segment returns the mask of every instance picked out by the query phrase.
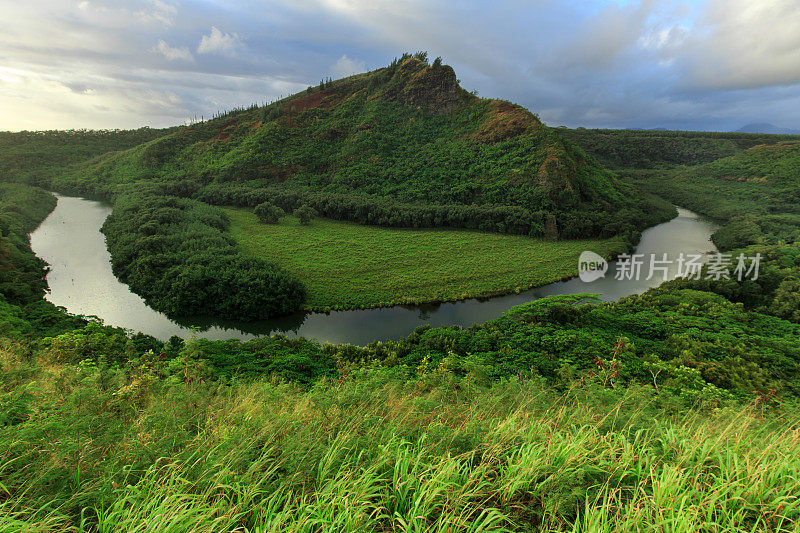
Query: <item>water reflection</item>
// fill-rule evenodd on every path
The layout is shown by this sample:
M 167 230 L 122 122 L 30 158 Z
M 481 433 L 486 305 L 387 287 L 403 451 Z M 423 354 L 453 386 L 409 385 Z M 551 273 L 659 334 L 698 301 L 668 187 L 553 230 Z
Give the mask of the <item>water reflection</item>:
M 107 324 L 144 332 L 164 340 L 173 335 L 185 337 L 196 335 L 212 339 L 247 339 L 274 333 L 311 338 L 321 342 L 363 344 L 378 340 L 403 338 L 418 326 L 426 324 L 433 326 L 459 325 L 466 326 L 493 319 L 512 307 L 544 296 L 584 292 L 601 293 L 602 299 L 611 300 L 642 292 L 661 283 L 661 278 L 630 280 L 616 280 L 617 265 L 612 263 L 605 278 L 586 284 L 577 278 L 506 296 L 432 305 L 304 314 L 298 314 L 259 322 L 245 322 L 202 319 L 172 320 L 149 307 L 113 275 L 104 237 L 99 230 L 111 207 L 100 202 L 79 198 L 59 196 L 56 209 L 31 236 L 31 245 L 35 253 L 52 266 L 47 278 L 50 288 L 47 299 L 72 313 L 98 316 Z M 677 218 L 644 231 L 636 253 L 645 255 L 645 266 L 652 254 L 660 256 L 666 252 L 672 260 L 680 254 L 705 254 L 717 251 L 709 239 L 716 227 L 688 210 L 680 209 Z M 671 280 L 677 270 L 673 263 L 667 275 Z

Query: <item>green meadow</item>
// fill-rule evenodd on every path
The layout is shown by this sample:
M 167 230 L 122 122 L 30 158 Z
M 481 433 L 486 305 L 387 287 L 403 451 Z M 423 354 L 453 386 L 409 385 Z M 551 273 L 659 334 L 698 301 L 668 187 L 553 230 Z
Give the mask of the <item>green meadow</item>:
M 315 220 L 309 225 L 301 225 L 296 217 L 283 217 L 278 224 L 263 224 L 247 209 L 226 209 L 232 222 L 231 233 L 245 253 L 271 261 L 304 281 L 308 291 L 307 308 L 315 310 L 346 308 L 358 308 L 445 301 L 515 292 L 557 281 L 576 274 L 578 257 L 583 250 L 591 250 L 605 256 L 625 250 L 621 239 L 552 241 L 535 238 L 461 230 L 384 228 L 320 219 Z

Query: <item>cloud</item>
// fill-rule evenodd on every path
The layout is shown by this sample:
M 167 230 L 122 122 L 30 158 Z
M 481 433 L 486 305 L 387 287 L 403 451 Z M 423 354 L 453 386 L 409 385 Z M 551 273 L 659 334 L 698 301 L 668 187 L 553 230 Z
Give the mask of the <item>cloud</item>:
M 171 47 L 163 39 L 158 41 L 157 45 L 151 50 L 162 54 L 167 60 L 172 61 L 176 60 L 193 61 L 194 57 L 193 56 L 187 47 Z
M 13 83 L 0 84 L 0 117 L 14 125 L 15 129 L 85 128 L 139 127 L 142 120 L 135 115 L 145 116 L 170 115 L 172 123 L 180 122 L 183 108 L 182 98 L 173 91 L 134 84 L 109 83 L 108 79 L 97 76 L 74 76 L 67 79 L 58 79 L 50 72 L 14 71 Z
M 367 70 L 365 63 L 366 62 L 350 58 L 345 54 L 340 57 L 330 68 L 330 74 L 335 78 L 341 78 L 364 72 Z
M 686 51 L 690 85 L 698 88 L 715 89 L 746 89 L 800 83 L 800 11 L 797 0 L 709 0 L 698 33 L 703 34 Z
M 638 4 L 629 4 L 625 6 L 611 5 L 585 21 L 578 29 L 575 36 L 563 50 L 555 54 L 560 62 L 567 61 L 573 67 L 600 69 L 606 68 L 631 51 L 645 30 L 645 26 L 653 10 L 654 1 L 645 1 Z
M 235 54 L 236 48 L 241 45 L 241 41 L 239 37 L 236 33 L 224 33 L 212 25 L 210 34 L 202 36 L 201 40 L 196 51 L 201 54 L 217 54 L 231 56 Z
M 165 26 L 172 26 L 178 11 L 177 7 L 158 0 L 149 0 L 147 8 L 137 11 L 135 14 L 139 19 L 145 22 L 156 22 Z
M 203 56 L 204 61 L 190 60 L 194 51 L 179 44 L 197 39 L 216 22 L 218 28 L 238 20 L 231 28 L 251 33 L 268 28 L 269 19 L 265 16 L 231 16 L 228 5 L 216 9 L 207 4 L 191 12 L 191 16 L 175 16 L 173 25 L 167 28 L 154 17 L 144 20 L 137 13 L 154 9 L 158 4 L 140 0 L 85 0 L 83 4 L 51 0 L 27 0 L 23 2 L 0 2 L 0 19 L 14 21 L 0 33 L 0 130 L 71 128 L 127 128 L 147 125 L 159 127 L 181 124 L 189 117 L 209 116 L 215 112 L 254 102 L 262 103 L 302 90 L 326 71 L 336 57 L 325 57 L 310 66 L 294 61 L 293 54 L 284 43 L 271 37 L 259 42 L 259 53 L 245 55 L 243 46 L 235 56 Z M 284 60 L 276 61 L 266 50 L 280 53 Z M 313 76 L 303 72 L 299 65 L 314 72 Z
M 736 129 L 749 122 L 771 122 L 784 127 L 800 127 L 800 11 L 795 0 L 498 0 L 490 3 L 476 0 L 231 0 L 225 2 L 194 0 L 33 0 L 0 2 L 0 19 L 6 22 L 0 35 L 0 129 L 38 128 L 163 126 L 253 102 L 271 101 L 317 83 L 322 75 L 342 76 L 383 66 L 405 51 L 427 50 L 455 68 L 466 89 L 477 89 L 482 96 L 509 99 L 532 109 L 550 124 L 592 127 L 672 127 Z

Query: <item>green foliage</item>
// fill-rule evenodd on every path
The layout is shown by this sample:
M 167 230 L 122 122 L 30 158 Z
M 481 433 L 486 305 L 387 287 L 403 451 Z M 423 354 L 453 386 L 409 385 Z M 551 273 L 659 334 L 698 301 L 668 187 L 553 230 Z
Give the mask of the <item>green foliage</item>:
M 166 129 L 153 129 L 144 127 L 136 130 L 83 130 L 23 132 L 0 132 L 0 175 L 4 180 L 17 181 L 40 184 L 46 183 L 56 175 L 64 172 L 67 167 L 111 151 L 124 150 L 165 135 L 172 130 Z
M 301 205 L 296 211 L 295 209 L 294 215 L 297 217 L 301 224 L 306 225 L 310 224 L 312 220 L 318 216 L 318 214 L 312 207 L 305 205 Z
M 731 301 L 744 304 L 746 308 L 763 313 L 770 314 L 795 322 L 800 322 L 797 303 L 799 294 L 797 281 L 800 277 L 800 247 L 796 246 L 761 245 L 748 247 L 730 252 L 734 261 L 741 254 L 748 258 L 761 256 L 757 279 L 748 278 L 741 281 L 735 278 L 718 280 L 706 279 L 705 272 L 701 273 L 701 279 L 680 279 L 669 282 L 665 287 L 676 288 L 687 288 L 718 293 Z
M 704 164 L 739 153 L 743 150 L 759 145 L 789 140 L 798 140 L 798 136 L 761 134 L 648 130 L 618 130 L 577 128 L 573 129 L 557 128 L 558 133 L 578 145 L 604 165 L 614 169 L 637 170 Z
M 304 307 L 320 311 L 328 309 L 383 306 L 453 300 L 518 291 L 560 280 L 574 274 L 579 255 L 585 250 L 592 250 L 606 257 L 626 251 L 626 245 L 621 239 L 548 241 L 528 237 L 449 229 L 412 229 L 372 227 L 322 219 L 309 226 L 300 224 L 296 218 L 286 217 L 276 225 L 264 225 L 251 213 L 242 209 L 226 209 L 231 222 L 231 236 L 235 238 L 244 253 L 270 261 L 301 279 L 309 292 Z
M 53 337 L 47 337 L 42 340 L 42 345 L 51 360 L 63 363 L 77 364 L 88 361 L 106 364 L 123 364 L 144 352 L 127 334 L 123 329 L 104 326 L 95 322 L 90 322 L 83 327 L 65 332 Z M 153 347 L 159 352 L 163 344 L 154 339 Z
M 428 368 L 414 377 L 373 366 L 340 372 L 339 377 L 305 388 L 261 379 L 248 382 L 214 380 L 188 351 L 172 362 L 148 356 L 123 368 L 93 365 L 33 367 L 20 394 L 2 404 L 18 414 L 13 424 L 0 427 L 0 461 L 4 496 L 0 501 L 0 527 L 10 530 L 65 531 L 443 531 L 590 530 L 641 531 L 659 524 L 684 531 L 699 529 L 792 531 L 800 513 L 797 501 L 796 412 L 792 409 L 778 414 L 761 404 L 742 407 L 716 401 L 691 407 L 664 388 L 634 387 L 622 392 L 594 381 L 574 382 L 565 393 L 545 386 L 538 380 L 513 378 L 499 383 L 487 383 L 478 370 L 463 377 L 442 366 Z M 669 414 L 667 406 L 681 406 L 682 414 Z
M 210 375 L 223 376 L 270 374 L 306 384 L 349 367 L 373 362 L 418 374 L 441 365 L 462 376 L 479 369 L 482 376 L 493 381 L 518 376 L 540 376 L 554 386 L 579 376 L 598 380 L 605 386 L 620 388 L 640 383 L 668 389 L 690 403 L 703 399 L 750 398 L 761 392 L 791 397 L 800 395 L 797 378 L 800 373 L 800 325 L 748 310 L 718 295 L 702 291 L 667 287 L 612 303 L 597 304 L 589 295 L 550 297 L 519 306 L 494 321 L 472 327 L 420 328 L 403 341 L 379 342 L 365 347 L 318 345 L 306 340 L 292 340 L 275 337 L 244 342 L 196 340 L 187 344 L 183 353 L 202 363 Z M 87 330 L 67 333 L 48 342 L 50 357 L 67 363 L 87 359 L 123 362 L 142 348 L 91 325 Z M 113 335 L 106 342 L 101 335 Z
M 46 289 L 45 276 L 45 263 L 29 252 L 28 233 L 36 227 L 56 205 L 56 199 L 45 191 L 21 185 L 2 183 L 0 187 L 0 293 L 7 302 L 14 304 L 30 303 L 39 299 L 44 295 Z
M 289 381 L 301 383 L 312 383 L 323 377 L 335 375 L 335 361 L 331 354 L 324 351 L 316 344 L 303 339 L 288 339 L 276 336 L 262 338 L 248 342 L 234 341 L 211 341 L 200 339 L 188 343 L 186 349 L 190 351 L 192 356 L 207 363 L 218 376 L 223 376 L 247 374 L 273 376 Z
M 281 217 L 285 216 L 285 212 L 280 208 L 269 202 L 264 202 L 254 208 L 253 212 L 261 223 L 277 224 Z
M 772 145 L 760 145 L 705 165 L 667 170 L 639 176 L 641 186 L 654 192 L 658 191 L 673 202 L 723 222 L 723 226 L 713 237 L 716 245 L 725 251 L 753 244 L 772 244 L 793 243 L 800 240 L 800 154 L 800 142 L 780 142 Z
M 485 366 L 489 375 L 497 378 L 530 372 L 556 381 L 565 372 L 591 372 L 615 359 L 618 384 L 652 382 L 652 377 L 646 366 L 654 361 L 673 362 L 676 369 L 689 368 L 698 370 L 703 379 L 695 385 L 677 387 L 684 390 L 702 389 L 707 384 L 738 394 L 773 389 L 795 394 L 799 392 L 795 379 L 800 368 L 800 326 L 769 316 L 745 311 L 742 307 L 714 294 L 684 289 L 654 289 L 641 296 L 632 296 L 618 302 L 599 305 L 576 305 L 583 296 L 545 298 L 516 308 L 494 321 L 465 330 L 457 327 L 422 330 L 393 348 L 397 362 L 416 367 L 425 359 L 434 365 L 444 361 L 471 361 Z
M 760 145 L 704 165 L 640 174 L 638 180 L 641 187 L 662 194 L 674 202 L 722 222 L 722 226 L 712 237 L 719 249 L 730 252 L 734 258 L 743 252 L 748 258 L 761 253 L 760 275 L 758 280 L 680 280 L 672 282 L 672 286 L 716 292 L 735 302 L 742 302 L 747 308 L 797 322 L 800 316 L 796 311 L 798 300 L 797 281 L 800 277 L 800 198 L 800 142 L 773 142 L 774 144 Z
M 114 210 L 103 225 L 115 275 L 130 286 L 133 291 L 143 296 L 149 305 L 172 316 L 215 316 L 248 320 L 287 314 L 297 309 L 305 299 L 305 289 L 295 278 L 279 268 L 261 259 L 242 256 L 233 240 L 227 233 L 229 220 L 223 211 L 194 200 L 159 195 L 129 194 L 117 198 Z

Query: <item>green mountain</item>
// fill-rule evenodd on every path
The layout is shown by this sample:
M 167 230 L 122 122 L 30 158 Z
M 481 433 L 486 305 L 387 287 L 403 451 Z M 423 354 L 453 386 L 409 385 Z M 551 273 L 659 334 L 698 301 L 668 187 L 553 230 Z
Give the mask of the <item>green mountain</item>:
M 267 200 L 289 210 L 306 203 L 326 217 L 387 226 L 450 226 L 558 238 L 624 235 L 635 241 L 638 230 L 669 216 L 669 211 L 644 199 L 525 109 L 509 102 L 479 98 L 461 88 L 454 70 L 437 59 L 430 65 L 424 54 L 406 55 L 385 68 L 320 85 L 267 106 L 239 109 L 213 119 L 177 130 L 160 138 L 125 151 L 105 155 L 64 176 L 54 177 L 57 188 L 110 195 L 151 186 L 166 194 L 193 197 L 212 204 L 252 206 Z
M 675 210 L 665 201 L 633 189 L 523 107 L 504 101 L 479 98 L 461 88 L 453 68 L 420 54 L 406 54 L 385 68 L 335 81 L 329 81 L 267 106 L 242 108 L 193 125 L 155 132 L 151 130 L 120 136 L 104 133 L 95 145 L 65 146 L 59 164 L 37 165 L 29 159 L 15 178 L 62 192 L 107 198 L 115 207 L 103 226 L 115 274 L 151 306 L 172 316 L 210 316 L 240 319 L 260 319 L 290 313 L 300 308 L 307 297 L 303 273 L 291 273 L 264 256 L 248 257 L 232 236 L 230 218 L 214 205 L 253 207 L 268 202 L 290 213 L 302 207 L 331 219 L 389 227 L 460 228 L 554 239 L 617 238 L 622 248 L 637 241 L 641 229 L 672 217 Z M 116 150 L 85 160 L 103 145 Z M 46 140 L 49 145 L 59 142 L 57 136 Z M 144 142 L 132 143 L 139 135 Z
M 800 140 L 798 141 L 785 141 L 755 146 L 731 157 L 720 159 L 687 173 L 692 174 L 701 173 L 710 177 L 741 182 L 745 181 L 767 183 L 779 190 L 787 186 L 795 186 L 800 184 Z M 776 195 L 783 194 L 776 191 Z

